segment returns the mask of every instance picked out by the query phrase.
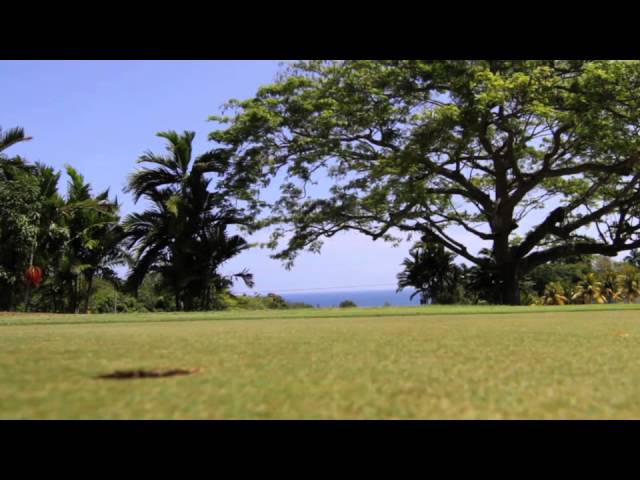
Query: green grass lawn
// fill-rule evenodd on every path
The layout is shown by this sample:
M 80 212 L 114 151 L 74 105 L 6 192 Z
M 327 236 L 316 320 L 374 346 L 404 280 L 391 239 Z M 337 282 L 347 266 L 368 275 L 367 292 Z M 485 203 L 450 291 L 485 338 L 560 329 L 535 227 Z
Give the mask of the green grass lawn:
M 82 315 L 0 315 L 0 418 L 212 418 L 640 418 L 640 305 L 533 307 L 435 307 L 375 308 L 178 314 Z M 95 377 L 118 369 L 195 368 L 200 371 L 190 376 L 126 380 L 102 380 Z

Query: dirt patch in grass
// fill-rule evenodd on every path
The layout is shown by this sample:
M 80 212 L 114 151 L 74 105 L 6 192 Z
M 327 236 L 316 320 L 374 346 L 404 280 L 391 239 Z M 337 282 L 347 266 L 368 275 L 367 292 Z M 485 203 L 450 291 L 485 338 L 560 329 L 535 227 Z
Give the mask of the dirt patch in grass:
M 156 370 L 149 370 L 140 369 L 136 370 L 118 370 L 111 373 L 99 375 L 96 379 L 117 379 L 121 380 L 128 379 L 151 378 L 159 378 L 192 374 L 197 372 L 197 369 L 178 369 Z

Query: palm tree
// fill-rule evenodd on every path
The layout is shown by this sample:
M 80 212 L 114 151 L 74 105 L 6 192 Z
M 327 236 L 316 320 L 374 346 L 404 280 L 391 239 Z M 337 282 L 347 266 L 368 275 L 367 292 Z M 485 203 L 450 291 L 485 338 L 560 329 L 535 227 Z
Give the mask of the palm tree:
M 565 295 L 564 290 L 562 286 L 559 282 L 549 282 L 545 287 L 544 293 L 540 300 L 543 305 L 564 305 L 568 303 L 568 299 Z
M 590 304 L 594 301 L 599 304 L 606 303 L 606 298 L 602 293 L 602 284 L 597 279 L 595 273 L 591 272 L 586 275 L 577 285 L 576 290 L 571 300 L 578 300 L 585 304 Z
M 68 300 L 67 310 L 78 311 L 81 297 L 86 311 L 95 274 L 112 265 L 116 258 L 121 235 L 118 229 L 117 202 L 108 201 L 108 191 L 92 197 L 91 187 L 73 167 L 66 167 L 70 179 L 65 200 L 58 193 L 59 173 L 40 163 L 31 163 L 19 157 L 7 158 L 3 152 L 11 146 L 32 139 L 25 135 L 23 128 L 14 128 L 3 132 L 0 128 L 0 179 L 21 185 L 20 190 L 34 193 L 29 204 L 32 213 L 28 225 L 34 232 L 32 240 L 23 247 L 24 254 L 20 264 L 37 265 L 45 270 L 45 280 L 38 290 L 39 306 L 49 310 L 53 301 L 53 310 L 66 310 L 61 300 L 65 292 Z M 25 309 L 30 310 L 32 288 L 27 284 L 25 290 Z
M 218 272 L 220 266 L 228 260 L 250 247 L 245 239 L 238 235 L 227 235 L 225 219 L 221 218 L 203 226 L 199 239 L 196 244 L 195 258 L 199 259 L 194 263 L 193 280 L 189 285 L 191 297 L 200 298 L 200 309 L 208 310 L 217 297 L 217 293 L 231 287 L 235 278 L 240 279 L 251 288 L 254 284 L 253 275 L 246 270 L 227 276 L 221 276 Z
M 128 279 L 128 287 L 135 291 L 148 273 L 152 271 L 161 272 L 164 282 L 174 291 L 176 310 L 209 307 L 211 294 L 232 280 L 228 277 L 226 282 L 216 273 L 221 264 L 249 247 L 244 239 L 236 235 L 228 236 L 227 227 L 246 223 L 240 211 L 232 207 L 228 199 L 221 194 L 209 191 L 210 180 L 204 177 L 204 165 L 212 160 L 209 152 L 192 160 L 192 142 L 196 133 L 186 131 L 181 135 L 171 131 L 156 134 L 168 142 L 168 155 L 159 155 L 148 151 L 139 158 L 138 163 L 154 165 L 137 171 L 130 176 L 127 191 L 133 193 L 135 202 L 144 197 L 151 202 L 151 207 L 142 212 L 129 215 L 123 224 L 127 237 L 127 247 L 135 250 L 134 264 Z M 252 287 L 252 276 L 244 271 L 233 276 L 243 280 Z
M 59 289 L 54 286 L 55 273 L 63 255 L 66 241 L 68 240 L 68 232 L 63 223 L 62 214 L 65 202 L 58 192 L 58 182 L 60 178 L 60 173 L 41 163 L 37 162 L 33 164 L 26 163 L 25 167 L 37 182 L 39 193 L 39 204 L 37 234 L 30 256 L 30 264 L 42 268 L 44 275 L 44 282 L 37 290 L 37 296 L 40 300 L 39 307 L 49 310 L 57 311 Z M 31 289 L 28 284 L 25 301 L 25 309 L 30 311 Z M 46 306 L 42 304 L 49 302 Z
M 605 297 L 608 303 L 613 303 L 622 299 L 619 293 L 619 289 L 617 275 L 612 271 L 606 271 L 603 276 L 601 286 L 601 292 Z
M 119 206 L 117 200 L 109 200 L 109 190 L 102 192 L 94 197 L 91 192 L 91 185 L 85 182 L 84 177 L 71 166 L 65 166 L 69 179 L 66 202 L 62 208 L 64 223 L 68 230 L 69 238 L 65 252 L 65 256 L 60 273 L 67 284 L 69 295 L 69 310 L 79 312 L 82 303 L 82 312 L 87 313 L 95 275 L 122 262 L 121 243 L 124 237 L 122 229 L 118 224 L 119 218 L 118 214 Z
M 502 282 L 499 271 L 491 267 L 494 263 L 493 258 L 493 253 L 490 249 L 483 248 L 478 251 L 479 256 L 484 258 L 486 262 L 484 266 L 475 265 L 463 271 L 465 293 L 472 298 L 475 303 L 482 302 L 493 304 L 499 303 L 501 299 L 501 289 Z
M 453 263 L 455 255 L 446 251 L 442 245 L 424 240 L 416 244 L 410 251 L 410 258 L 405 258 L 402 264 L 405 269 L 397 275 L 398 281 L 398 292 L 407 287 L 412 287 L 416 289 L 410 298 L 420 294 L 420 303 L 425 304 L 429 302 L 442 304 L 455 303 L 458 287 L 461 282 L 461 269 Z
M 635 301 L 640 295 L 640 272 L 630 270 L 625 273 L 618 276 L 618 280 L 619 292 L 622 298 L 624 298 L 625 303 L 630 303 Z

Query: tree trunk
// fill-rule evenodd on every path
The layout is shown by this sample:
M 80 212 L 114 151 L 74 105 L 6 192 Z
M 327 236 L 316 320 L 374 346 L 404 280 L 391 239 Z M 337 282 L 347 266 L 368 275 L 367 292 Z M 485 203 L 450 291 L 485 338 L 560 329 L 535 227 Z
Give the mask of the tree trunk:
M 93 281 L 93 273 L 90 273 L 87 279 L 87 283 L 86 292 L 84 300 L 83 313 L 86 314 L 88 313 L 89 302 L 90 300 L 91 292 Z
M 74 308 L 75 288 L 76 282 L 74 278 L 71 278 L 69 281 L 68 300 L 66 310 L 67 313 L 74 313 Z
M 205 301 L 204 305 L 204 309 L 205 311 L 209 311 L 210 310 L 211 298 L 211 288 L 212 287 L 208 286 L 205 288 L 204 301 Z
M 29 282 L 26 287 L 25 296 L 25 311 L 28 312 L 30 311 L 31 288 L 31 284 Z
M 15 303 L 15 292 L 13 284 L 9 290 L 9 294 L 8 311 L 14 311 Z
M 184 295 L 183 302 L 183 307 L 185 311 L 193 311 L 193 297 L 190 292 L 188 292 Z
M 512 305 L 520 305 L 521 302 L 520 297 L 520 284 L 519 286 L 520 276 L 517 268 L 513 266 L 504 266 L 501 271 L 502 284 L 501 286 L 502 290 L 501 295 L 503 304 Z
M 495 216 L 492 220 L 492 230 L 495 235 L 492 251 L 493 257 L 499 272 L 500 284 L 501 290 L 499 296 L 502 304 L 513 305 L 520 305 L 519 277 L 519 269 L 518 260 L 514 257 L 514 253 L 509 243 L 509 235 L 513 221 L 511 208 L 501 208 L 502 204 L 498 202 Z M 496 195 L 499 199 L 506 191 L 506 187 L 497 190 Z
M 77 275 L 74 279 L 73 286 L 73 295 L 72 302 L 73 300 L 72 310 L 74 314 L 78 314 L 79 312 L 79 290 L 80 286 L 79 285 L 79 278 Z

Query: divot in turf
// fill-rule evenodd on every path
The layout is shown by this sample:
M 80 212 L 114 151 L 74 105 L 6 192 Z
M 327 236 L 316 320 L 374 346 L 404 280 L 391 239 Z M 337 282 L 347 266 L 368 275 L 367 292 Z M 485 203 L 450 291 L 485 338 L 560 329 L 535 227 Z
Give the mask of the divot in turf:
M 116 379 L 121 380 L 128 379 L 151 378 L 158 378 L 193 374 L 198 371 L 195 369 L 180 369 L 158 370 L 148 370 L 141 369 L 137 370 L 118 370 L 108 374 L 99 375 L 96 379 Z

